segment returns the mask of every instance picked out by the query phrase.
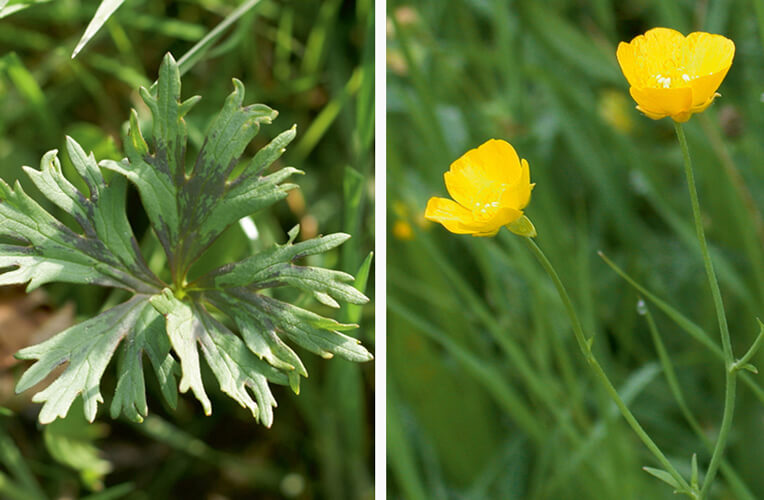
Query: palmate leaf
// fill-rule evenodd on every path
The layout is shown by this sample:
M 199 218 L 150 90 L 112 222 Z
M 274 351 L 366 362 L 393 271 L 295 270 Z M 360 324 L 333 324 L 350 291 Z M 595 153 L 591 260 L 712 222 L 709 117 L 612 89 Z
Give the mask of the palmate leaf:
M 39 170 L 24 168 L 41 193 L 75 220 L 82 232 L 75 232 L 36 203 L 18 184 L 12 189 L 0 180 L 0 238 L 0 284 L 29 283 L 29 289 L 55 280 L 122 288 L 135 294 L 131 299 L 75 326 L 38 345 L 21 350 L 16 357 L 36 361 L 18 381 L 18 393 L 36 385 L 65 363 L 65 369 L 32 400 L 43 403 L 38 420 L 44 424 L 66 415 L 78 395 L 82 397 L 85 417 L 93 422 L 102 398 L 99 381 L 116 353 L 118 378 L 110 409 L 113 419 L 121 414 L 140 422 L 148 413 L 142 360 L 148 358 L 167 404 L 175 408 L 178 392 L 192 392 L 208 415 L 213 407 L 202 381 L 202 363 L 207 363 L 222 390 L 266 426 L 271 426 L 276 402 L 268 383 L 288 385 L 298 393 L 300 377 L 308 376 L 305 366 L 287 341 L 326 358 L 337 355 L 353 361 L 369 361 L 373 356 L 354 338 L 342 333 L 355 328 L 278 299 L 270 289 L 289 286 L 310 294 L 326 305 L 339 308 L 339 301 L 362 305 L 369 300 L 352 286 L 353 276 L 338 271 L 300 265 L 301 258 L 333 250 L 349 238 L 348 234 L 333 234 L 294 244 L 299 228 L 290 231 L 287 243 L 269 248 L 239 262 L 225 265 L 188 284 L 186 271 L 230 224 L 285 197 L 294 185 L 283 182 L 298 170 L 288 166 L 264 176 L 263 171 L 279 158 L 296 134 L 294 127 L 273 138 L 236 176 L 232 176 L 243 152 L 263 124 L 270 123 L 278 113 L 263 105 L 243 106 L 244 88 L 239 81 L 214 121 L 194 163 L 187 168 L 185 116 L 199 98 L 180 101 L 179 70 L 169 53 L 162 64 L 157 85 L 140 93 L 153 114 L 153 133 L 147 142 L 140 130 L 136 113 L 132 112 L 125 144 L 127 159 L 98 163 L 72 139 L 67 138 L 67 152 L 88 192 L 83 193 L 63 175 L 55 150 L 44 156 Z M 136 185 L 148 219 L 167 256 L 172 283 L 164 283 L 150 271 L 142 257 L 125 212 L 126 181 Z M 117 172 L 107 184 L 100 167 Z

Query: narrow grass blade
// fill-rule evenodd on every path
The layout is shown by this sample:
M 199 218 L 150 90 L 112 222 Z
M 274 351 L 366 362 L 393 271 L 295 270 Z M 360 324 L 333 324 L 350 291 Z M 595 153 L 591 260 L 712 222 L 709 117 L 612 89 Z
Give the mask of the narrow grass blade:
M 0 476 L 0 492 L 4 492 L 10 496 L 18 492 L 22 492 L 26 495 L 19 498 L 29 498 L 30 500 L 45 499 L 45 495 L 37 482 L 15 443 L 2 427 L 0 427 L 0 462 L 4 465 L 7 470 L 13 474 L 20 485 L 16 485 L 11 483 L 9 478 Z
M 130 482 L 126 482 L 104 489 L 104 490 L 82 498 L 82 500 L 114 500 L 126 497 L 132 492 L 136 491 L 136 485 Z
M 124 0 L 103 0 L 99 6 L 93 18 L 87 27 L 85 32 L 75 48 L 71 57 L 73 60 L 84 47 L 97 33 L 116 10 L 120 7 Z
M 178 64 L 181 75 L 185 74 L 190 68 L 194 66 L 223 34 L 232 25 L 247 12 L 258 4 L 261 0 L 247 0 L 230 14 L 179 59 Z
M 44 136 L 52 137 L 57 134 L 56 127 L 50 112 L 51 107 L 43 91 L 35 78 L 15 52 L 11 52 L 0 58 L 0 69 L 4 70 L 19 93 L 29 103 L 35 114 L 41 126 L 41 131 Z M 0 11 L 0 17 L 2 17 L 2 11 Z
M 36 498 L 43 499 L 46 497 L 30 497 L 29 492 L 13 483 L 9 477 L 0 471 L 0 494 L 2 498 L 6 498 L 9 500 L 31 500 L 31 498 Z
M 666 349 L 656 324 L 647 306 L 640 298 L 637 307 L 639 314 L 644 315 L 659 357 L 662 368 L 670 389 L 686 421 L 701 440 L 708 451 L 712 451 L 713 445 L 702 427 L 690 410 L 687 404 L 672 363 L 671 357 Z M 735 470 L 726 459 L 722 459 L 721 470 L 730 487 L 735 493 L 735 498 L 749 500 L 754 500 L 754 496 Z M 691 485 L 696 488 L 698 483 L 697 466 L 697 455 L 693 453 L 692 462 L 692 470 Z
M 356 274 L 354 285 L 361 293 L 365 293 L 374 253 L 370 252 L 364 260 Z M 354 324 L 360 322 L 363 306 L 349 303 L 344 310 L 345 311 L 342 322 Z
M 638 283 L 608 258 L 601 251 L 597 254 L 619 275 L 660 309 L 670 318 L 683 330 L 700 343 L 707 347 L 718 358 L 723 362 L 723 354 L 721 349 L 710 337 L 706 331 L 690 320 L 680 312 L 653 294 L 644 287 Z M 740 373 L 740 378 L 754 393 L 759 400 L 764 403 L 764 389 L 746 373 Z
M 363 210 L 362 206 L 363 198 L 363 189 L 365 185 L 365 178 L 356 170 L 349 166 L 345 167 L 343 182 L 343 196 L 344 212 L 343 231 L 349 234 L 358 234 Z M 342 269 L 347 272 L 351 272 L 359 265 L 360 257 L 360 238 L 354 238 L 342 247 Z
M 526 433 L 538 442 L 543 442 L 546 438 L 546 433 L 533 413 L 522 400 L 520 395 L 510 386 L 503 381 L 504 377 L 496 370 L 483 360 L 481 360 L 452 340 L 442 331 L 413 313 L 394 298 L 389 296 L 388 301 L 389 310 L 400 315 L 419 327 L 419 331 L 433 341 L 440 345 L 447 351 L 480 383 L 495 397 L 497 402 Z
M 41 0 L 21 1 L 10 3 L 9 0 L 4 0 L 4 2 L 0 2 L 3 5 L 0 5 L 0 19 L 4 18 L 29 7 L 37 4 L 49 2 L 51 0 Z
M 342 109 L 350 102 L 350 97 L 356 94 L 361 85 L 362 81 L 363 73 L 360 66 L 353 71 L 351 76 L 348 80 L 342 92 L 324 107 L 305 132 L 296 147 L 294 153 L 295 157 L 302 160 L 308 156 L 328 130 L 332 124 L 337 119 Z
M 409 439 L 407 439 L 403 423 L 400 414 L 399 402 L 395 392 L 395 388 L 388 380 L 387 409 L 387 459 L 388 466 L 400 486 L 405 497 L 412 500 L 426 500 L 428 497 L 426 488 L 418 472 L 414 457 L 414 453 Z

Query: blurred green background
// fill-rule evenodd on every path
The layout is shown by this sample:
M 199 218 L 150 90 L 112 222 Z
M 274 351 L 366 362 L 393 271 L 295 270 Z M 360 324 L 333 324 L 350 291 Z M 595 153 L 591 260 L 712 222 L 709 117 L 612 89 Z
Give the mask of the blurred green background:
M 388 361 L 388 462 L 390 499 L 671 499 L 672 489 L 640 469 L 657 463 L 625 423 L 584 362 L 552 283 L 519 238 L 506 231 L 490 239 L 454 235 L 421 217 L 429 196 L 446 196 L 442 175 L 459 155 L 493 137 L 508 140 L 529 163 L 536 188 L 526 212 L 538 228 L 538 240 L 566 284 L 599 360 L 644 427 L 687 479 L 693 451 L 703 471 L 711 458 L 702 438 L 715 439 L 720 424 L 724 397 L 724 364 L 675 322 L 651 302 L 640 312 L 650 314 L 671 358 L 686 410 L 678 403 L 662 369 L 646 315 L 637 312 L 638 292 L 597 257 L 598 249 L 644 286 L 702 328 L 719 345 L 719 333 L 695 235 L 680 151 L 670 120 L 652 121 L 636 111 L 615 57 L 616 45 L 656 26 L 724 34 L 736 43 L 736 58 L 713 106 L 686 125 L 708 237 L 722 289 L 737 357 L 746 351 L 758 332 L 755 317 L 764 315 L 764 49 L 764 2 L 759 0 L 517 1 L 463 0 L 450 2 L 389 0 L 387 12 Z M 739 386 L 736 414 L 723 470 L 711 491 L 714 499 L 764 498 L 764 399 L 745 383 Z M 694 430 L 684 419 L 688 413 L 696 418 Z M 750 378 L 762 387 L 761 375 Z
M 206 255 L 203 267 L 247 257 L 255 249 L 286 241 L 286 230 L 301 223 L 301 239 L 343 230 L 354 235 L 350 241 L 314 264 L 356 273 L 373 248 L 373 4 L 371 0 L 321 2 L 205 0 L 163 1 L 127 0 L 74 61 L 70 55 L 101 2 L 94 0 L 54 0 L 47 2 L 12 2 L 8 5 L 30 3 L 30 7 L 0 20 L 0 176 L 10 182 L 18 178 L 35 194 L 21 172 L 21 165 L 37 166 L 45 151 L 62 148 L 67 133 L 100 158 L 121 158 L 121 136 L 131 107 L 147 113 L 136 89 L 153 83 L 162 57 L 168 50 L 178 59 L 207 34 L 234 21 L 188 65 L 183 80 L 183 97 L 199 94 L 204 98 L 188 117 L 190 159 L 199 150 L 207 125 L 232 89 L 231 77 L 240 78 L 247 88 L 246 103 L 263 102 L 281 113 L 274 124 L 263 128 L 244 156 L 249 156 L 283 130 L 297 123 L 298 136 L 280 161 L 306 171 L 295 181 L 302 187 L 285 201 L 253 217 L 261 236 L 250 242 L 240 227 L 232 227 Z M 199 405 L 189 396 L 182 396 L 177 411 L 164 407 L 151 374 L 147 378 L 150 415 L 143 425 L 110 420 L 105 412 L 116 384 L 114 366 L 108 368 L 101 387 L 106 399 L 95 425 L 83 423 L 81 406 L 73 408 L 68 419 L 43 428 L 35 423 L 39 406 L 28 401 L 33 391 L 14 397 L 11 390 L 23 367 L 11 359 L 14 352 L 99 311 L 113 296 L 101 288 L 55 284 L 26 297 L 20 289 L 0 290 L 0 405 L 4 406 L 0 420 L 0 498 L 56 498 L 353 499 L 373 497 L 373 364 L 356 365 L 339 360 L 326 361 L 301 351 L 310 375 L 298 397 L 282 386 L 273 390 L 279 404 L 271 430 L 255 424 L 249 413 L 215 389 L 210 391 L 214 414 L 205 418 Z M 162 269 L 164 256 L 149 228 L 135 191 L 129 192 L 128 208 L 133 228 L 152 267 Z M 373 352 L 373 301 L 361 310 L 334 312 L 312 304 L 321 314 L 358 321 L 362 327 L 354 332 Z M 241 5 L 249 5 L 243 15 L 235 15 Z

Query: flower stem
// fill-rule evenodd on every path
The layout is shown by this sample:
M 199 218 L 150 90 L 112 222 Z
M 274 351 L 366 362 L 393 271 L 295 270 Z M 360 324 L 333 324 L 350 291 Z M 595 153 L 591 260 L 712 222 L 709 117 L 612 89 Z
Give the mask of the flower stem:
M 734 367 L 734 360 L 729 331 L 718 281 L 710 257 L 702 223 L 700 209 L 689 150 L 682 124 L 674 122 L 676 132 L 683 155 L 685 173 L 687 180 L 696 231 L 699 242 L 706 273 L 711 290 L 720 331 L 725 364 L 725 400 L 721 427 L 712 456 L 700 494 L 701 499 L 705 498 L 719 467 L 733 418 L 734 412 L 737 371 Z
M 553 282 L 569 316 L 577 343 L 587 362 L 592 368 L 599 381 L 605 388 L 625 419 L 643 443 L 649 449 L 664 468 L 682 488 L 687 493 L 694 497 L 695 493 L 691 487 L 665 456 L 660 449 L 641 426 L 621 398 L 617 391 L 596 359 L 591 349 L 591 341 L 586 338 L 581 324 L 567 291 L 551 263 L 537 244 L 531 238 L 525 237 L 525 241 Z

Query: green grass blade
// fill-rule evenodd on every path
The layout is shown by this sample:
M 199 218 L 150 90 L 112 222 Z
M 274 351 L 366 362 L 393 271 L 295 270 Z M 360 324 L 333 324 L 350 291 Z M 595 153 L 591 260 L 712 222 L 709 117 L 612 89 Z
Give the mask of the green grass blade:
M 234 24 L 246 13 L 260 3 L 261 0 L 247 0 L 238 7 L 190 49 L 178 60 L 178 64 L 181 75 L 185 74 L 191 67 L 193 67 L 220 38 L 230 26 Z
M 388 380 L 387 386 L 386 409 L 387 445 L 387 463 L 389 468 L 400 486 L 405 498 L 412 500 L 425 500 L 429 498 L 415 462 L 414 453 L 409 440 L 406 435 L 404 426 L 401 418 L 399 402 L 396 396 L 394 385 Z
M 619 275 L 660 309 L 682 329 L 697 341 L 706 347 L 721 361 L 723 361 L 723 354 L 721 348 L 711 338 L 707 332 L 695 323 L 690 320 L 680 312 L 652 293 L 638 283 L 608 258 L 602 252 L 598 252 L 601 258 Z M 740 373 L 740 378 L 754 393 L 761 402 L 764 402 L 764 389 L 746 373 Z
M 0 478 L 0 491 L 5 490 L 9 496 L 15 496 L 22 493 L 25 495 L 16 498 L 29 498 L 30 500 L 45 499 L 46 497 L 41 488 L 24 459 L 20 451 L 3 427 L 0 427 L 0 461 L 15 477 L 20 484 L 15 486 L 7 477 Z
M 73 60 L 84 47 L 96 34 L 102 27 L 109 18 L 122 4 L 125 0 L 103 0 L 99 6 L 93 18 L 87 27 L 84 34 L 77 44 L 71 56 Z
M 488 389 L 491 394 L 495 397 L 497 402 L 513 419 L 522 429 L 536 440 L 545 441 L 545 432 L 526 404 L 522 400 L 521 396 L 510 386 L 504 382 L 504 377 L 493 367 L 448 338 L 447 334 L 440 329 L 427 322 L 394 299 L 395 298 L 388 297 L 388 306 L 391 311 L 402 316 L 412 323 L 418 326 L 419 331 L 431 340 L 442 346 L 462 364 L 468 373 Z

